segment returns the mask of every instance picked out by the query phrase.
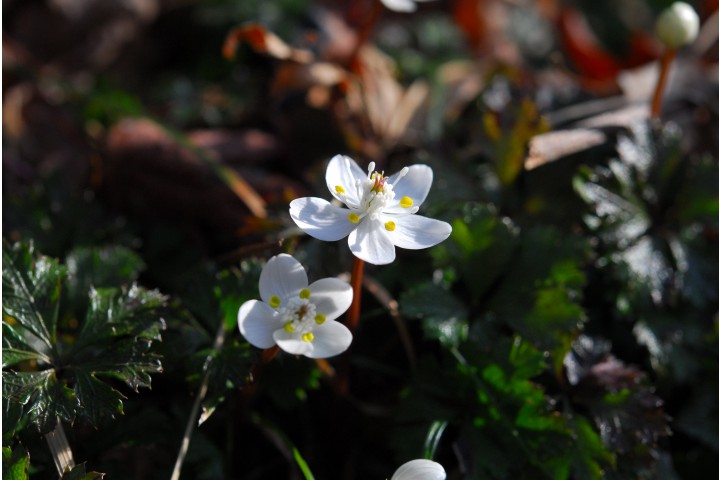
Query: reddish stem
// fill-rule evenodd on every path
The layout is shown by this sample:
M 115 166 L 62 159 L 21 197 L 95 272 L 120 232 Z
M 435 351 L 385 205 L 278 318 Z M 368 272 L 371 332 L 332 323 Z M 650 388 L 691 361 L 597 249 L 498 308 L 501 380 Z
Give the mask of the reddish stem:
M 279 346 L 276 345 L 269 348 L 263 350 L 260 357 L 259 366 L 262 366 L 268 363 L 276 356 L 279 351 Z
M 347 321 L 348 327 L 352 332 L 356 329 L 359 323 L 360 308 L 362 288 L 363 271 L 365 262 L 355 256 L 351 273 L 351 285 L 353 292 L 353 299 L 347 315 Z
M 660 72 L 653 96 L 651 107 L 651 118 L 659 118 L 660 114 L 662 98 L 662 94 L 669 75 L 670 67 L 676 53 L 675 49 L 668 48 L 661 59 Z

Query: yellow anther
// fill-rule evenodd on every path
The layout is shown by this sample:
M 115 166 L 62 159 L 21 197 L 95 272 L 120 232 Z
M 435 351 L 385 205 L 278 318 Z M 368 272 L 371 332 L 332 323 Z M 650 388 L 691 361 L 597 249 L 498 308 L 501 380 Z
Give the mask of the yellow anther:
M 413 201 L 410 197 L 406 196 L 405 196 L 401 198 L 400 202 L 400 206 L 404 208 L 409 208 L 413 206 Z
M 326 316 L 322 314 L 318 314 L 314 316 L 314 321 L 319 325 L 325 322 L 326 320 Z
M 386 230 L 389 231 L 394 231 L 396 227 L 395 223 L 393 221 L 389 221 L 384 224 Z
M 310 290 L 308 289 L 302 289 L 299 294 L 299 297 L 302 299 L 309 299 L 311 294 Z
M 314 336 L 311 332 L 307 332 L 307 333 L 302 334 L 302 340 L 306 342 L 312 342 L 314 338 Z
M 338 194 L 342 194 L 346 193 L 346 191 L 341 185 L 337 185 L 335 186 L 335 190 Z
M 270 297 L 269 303 L 271 307 L 275 308 L 279 307 L 281 303 L 281 299 L 278 296 L 274 295 Z
M 348 220 L 353 223 L 358 223 L 360 219 L 360 218 L 357 214 L 353 213 L 352 213 L 348 215 Z
M 289 333 L 293 333 L 295 330 L 295 329 L 292 324 L 292 322 L 287 322 L 284 326 L 284 330 Z

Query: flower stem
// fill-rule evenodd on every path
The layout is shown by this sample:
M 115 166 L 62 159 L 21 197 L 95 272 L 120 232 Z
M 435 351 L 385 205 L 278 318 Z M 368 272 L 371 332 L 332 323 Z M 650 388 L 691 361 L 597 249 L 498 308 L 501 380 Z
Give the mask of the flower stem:
M 651 118 L 659 118 L 661 107 L 662 95 L 669 73 L 671 65 L 676 53 L 676 49 L 668 48 L 661 59 L 660 72 L 653 96 L 651 107 Z
M 360 308 L 362 288 L 363 272 L 365 262 L 355 256 L 351 272 L 351 285 L 353 292 L 353 297 L 351 305 L 348 312 L 347 321 L 348 328 L 352 331 L 356 329 L 359 323 Z

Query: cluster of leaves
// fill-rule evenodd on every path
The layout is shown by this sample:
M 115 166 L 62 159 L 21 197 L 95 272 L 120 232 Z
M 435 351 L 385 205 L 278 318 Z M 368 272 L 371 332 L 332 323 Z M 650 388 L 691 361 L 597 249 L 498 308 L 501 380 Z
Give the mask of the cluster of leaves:
M 72 423 L 77 420 L 98 427 L 104 420 L 123 413 L 123 394 L 112 382 L 119 381 L 136 391 L 141 387 L 150 387 L 151 375 L 162 371 L 160 359 L 150 351 L 151 343 L 159 340 L 165 325 L 160 312 L 166 304 L 166 297 L 155 291 L 146 290 L 134 284 L 128 288 L 109 286 L 134 280 L 142 263 L 133 253 L 122 249 L 97 250 L 79 249 L 70 254 L 66 267 L 53 259 L 35 254 L 31 244 L 3 245 L 3 442 L 10 442 L 17 432 L 29 426 L 42 434 L 52 432 L 61 421 Z M 71 305 L 61 309 L 61 297 L 64 290 Z

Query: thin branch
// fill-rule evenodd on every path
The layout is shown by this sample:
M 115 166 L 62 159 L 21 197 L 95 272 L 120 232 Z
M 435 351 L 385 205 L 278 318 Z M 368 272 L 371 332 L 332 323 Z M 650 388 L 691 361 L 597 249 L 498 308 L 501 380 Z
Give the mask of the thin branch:
M 197 421 L 201 405 L 207 393 L 209 381 L 210 369 L 210 365 L 212 361 L 212 352 L 218 351 L 224 343 L 225 331 L 224 319 L 221 319 L 213 344 L 213 350 L 206 358 L 203 367 L 203 377 L 187 423 L 180 448 L 170 480 L 179 480 L 182 468 L 189 446 L 191 437 Z
M 391 295 L 383 285 L 370 276 L 366 276 L 363 281 L 365 287 L 388 311 L 395 325 L 406 355 L 411 370 L 414 374 L 416 367 L 416 358 L 408 330 L 399 309 L 399 304 Z

